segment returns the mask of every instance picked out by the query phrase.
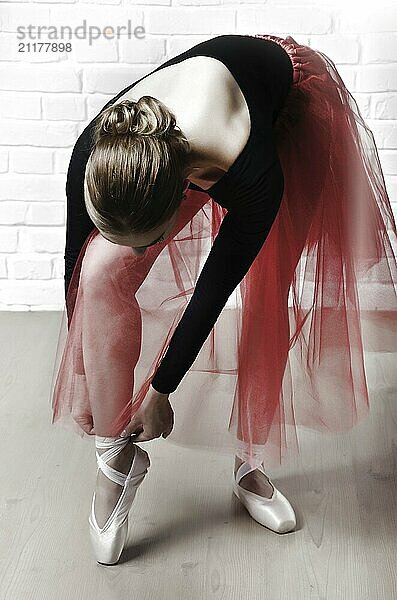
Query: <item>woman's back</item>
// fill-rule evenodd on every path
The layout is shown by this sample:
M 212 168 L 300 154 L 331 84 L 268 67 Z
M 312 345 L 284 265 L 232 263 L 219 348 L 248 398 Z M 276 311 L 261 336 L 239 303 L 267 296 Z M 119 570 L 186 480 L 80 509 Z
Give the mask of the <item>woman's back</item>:
M 163 101 L 176 115 L 178 124 L 192 144 L 195 158 L 203 162 L 203 169 L 190 178 L 207 191 L 211 191 L 213 186 L 208 187 L 207 182 L 218 182 L 220 176 L 231 168 L 244 151 L 255 151 L 257 147 L 250 135 L 252 129 L 258 143 L 259 136 L 265 136 L 281 109 L 292 83 L 292 64 L 288 55 L 282 47 L 272 41 L 251 36 L 230 34 L 216 37 L 199 43 L 165 62 L 150 73 L 125 88 L 106 104 L 104 108 L 125 98 L 137 99 L 143 95 L 149 94 Z
M 228 169 L 245 146 L 250 132 L 250 116 L 247 104 L 240 88 L 228 68 L 218 60 L 205 56 L 193 56 L 172 64 L 150 74 L 119 97 L 117 102 L 127 99 L 135 101 L 145 95 L 151 95 L 164 103 L 176 117 L 177 124 L 183 131 L 191 146 L 194 165 L 198 165 L 194 173 L 189 179 L 204 189 L 211 183 L 215 183 Z

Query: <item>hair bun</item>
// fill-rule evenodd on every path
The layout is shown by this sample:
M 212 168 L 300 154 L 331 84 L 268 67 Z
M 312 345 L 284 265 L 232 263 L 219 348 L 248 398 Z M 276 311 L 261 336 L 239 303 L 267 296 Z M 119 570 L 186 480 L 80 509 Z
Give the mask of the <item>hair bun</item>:
M 131 134 L 140 135 L 153 135 L 160 137 L 169 133 L 176 125 L 175 117 L 166 109 L 160 101 L 151 96 L 143 96 L 136 101 L 127 99 L 117 102 L 106 108 L 98 115 L 98 119 L 96 131 L 96 141 L 103 137 Z
M 135 102 L 127 99 L 110 106 L 103 111 L 100 116 L 100 123 L 99 134 L 115 135 L 124 134 L 131 132 L 134 132 L 136 125 L 135 123 L 136 119 Z

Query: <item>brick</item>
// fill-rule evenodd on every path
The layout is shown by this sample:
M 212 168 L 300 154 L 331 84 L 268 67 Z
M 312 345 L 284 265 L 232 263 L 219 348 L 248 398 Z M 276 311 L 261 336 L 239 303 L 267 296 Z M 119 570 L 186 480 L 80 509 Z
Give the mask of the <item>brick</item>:
M 151 6 L 152 5 L 159 6 L 163 5 L 164 6 L 171 6 L 172 4 L 172 0 L 139 0 L 139 5 Z M 128 0 L 127 2 L 131 3 L 132 0 Z M 178 0 L 178 6 L 181 2 Z M 174 10 L 174 8 L 171 9 Z
M 1 176 L 0 196 L 0 200 L 24 200 L 28 201 L 63 200 L 65 196 L 64 188 L 65 186 L 65 178 L 61 175 L 47 175 L 37 174 L 33 175 L 23 174 L 11 174 Z
M 80 136 L 80 135 L 84 130 L 86 126 L 86 124 L 82 122 L 80 122 L 80 124 L 78 126 L 78 136 Z
M 2 201 L 0 204 L 0 225 L 12 225 L 23 224 L 24 222 L 28 206 L 26 202 L 18 201 Z
M 207 7 L 216 6 L 220 6 L 224 2 L 220 0 L 202 0 L 204 1 L 198 0 L 179 0 L 178 3 L 179 6 L 209 6 Z
M 54 173 L 62 173 L 66 174 L 70 160 L 73 148 L 67 149 L 59 149 L 55 150 L 54 163 Z
M 64 275 L 64 260 L 63 256 L 60 256 L 52 259 L 52 278 L 55 279 L 62 279 L 63 281 Z
M 348 90 L 352 93 L 356 93 L 356 85 L 357 67 L 351 65 L 341 64 L 336 66 L 337 70 L 341 78 Z
M 0 173 L 4 173 L 8 171 L 9 167 L 9 154 L 8 150 L 0 149 Z
M 52 159 L 53 151 L 49 149 L 20 148 L 11 150 L 10 170 L 17 173 L 31 173 L 48 174 L 52 173 Z
M 18 233 L 16 228 L 11 226 L 0 226 L 0 252 L 14 252 L 17 250 L 18 240 Z
M 84 97 L 82 95 L 72 94 L 48 94 L 43 96 L 42 100 L 43 114 L 43 119 L 54 120 L 70 120 L 74 121 L 83 120 L 86 118 L 86 114 Z
M 391 201 L 390 204 L 391 204 L 391 208 L 393 213 L 394 219 L 397 225 L 397 201 L 395 202 Z M 395 193 L 392 197 L 392 198 L 396 198 L 397 197 Z M 389 195 L 389 190 L 388 193 Z M 389 198 L 390 200 L 390 195 Z
M 65 216 L 64 212 L 65 204 L 60 202 L 59 203 L 51 202 L 35 202 L 28 205 L 25 218 L 24 223 L 28 225 L 52 225 L 56 226 L 65 224 Z
M 83 92 L 92 93 L 111 94 L 112 97 L 120 91 L 132 83 L 141 76 L 138 72 L 142 72 L 142 76 L 153 70 L 149 68 L 138 69 L 134 67 L 118 65 L 116 69 L 112 66 L 92 66 L 90 65 L 84 68 L 83 77 Z
M 389 121 L 375 120 L 366 120 L 366 123 L 372 132 L 374 136 L 376 145 L 378 149 L 397 149 L 397 126 L 392 127 Z
M 26 145 L 28 140 L 31 146 L 58 147 L 67 147 L 73 145 L 76 141 L 77 137 L 77 126 L 73 123 L 64 123 L 40 121 L 34 121 L 4 120 L 0 120 L 0 126 L 2 134 L 1 139 L 2 144 L 14 146 Z
M 64 227 L 20 227 L 18 250 L 20 252 L 37 252 L 60 253 L 64 251 L 65 240 Z
M 116 5 L 121 3 L 121 0 L 80 0 L 80 4 L 93 4 L 97 5 L 102 4 L 116 4 Z M 142 4 L 142 2 L 139 3 Z
M 59 302 L 55 303 L 57 304 L 46 304 L 30 306 L 28 308 L 30 313 L 38 312 L 42 313 L 44 311 L 52 312 L 56 311 L 63 310 L 63 305 Z
M 357 64 L 359 59 L 359 52 L 360 48 L 357 36 L 350 35 L 330 34 L 325 35 L 310 35 L 310 47 L 320 51 L 327 55 L 334 63 L 341 64 Z
M 388 7 L 384 6 L 380 9 L 379 4 L 368 5 L 362 11 L 358 6 L 350 5 L 346 3 L 343 10 L 338 15 L 336 19 L 336 30 L 342 33 L 359 33 L 361 34 L 371 32 L 395 32 L 397 29 L 397 12 L 393 3 Z
M 372 94 L 371 105 L 371 117 L 377 119 L 395 119 L 397 112 L 397 93 L 382 92 L 384 93 L 378 93 Z M 396 124 L 390 124 L 395 127 L 396 127 Z
M 386 175 L 385 177 L 386 187 L 389 197 L 390 200 L 395 210 L 394 214 L 396 215 L 396 223 L 397 221 L 397 175 Z
M 60 3 L 67 3 L 72 4 L 78 1 L 76 0 L 56 0 L 57 4 Z M 52 2 L 52 0 L 31 0 L 32 2 L 41 3 L 45 3 Z
M 25 47 L 20 45 L 22 40 L 18 40 L 15 33 L 0 32 L 0 61 L 25 61 L 28 56 Z
M 372 92 L 395 91 L 397 87 L 397 71 L 393 65 L 370 65 L 366 66 L 362 66 L 357 72 L 356 89 L 360 92 Z
M 4 255 L 0 255 L 0 278 L 3 279 L 8 277 L 7 273 L 6 260 L 6 256 Z
M 73 40 L 73 56 L 78 63 L 93 63 L 114 62 L 118 62 L 119 59 L 118 54 L 118 43 L 117 39 L 111 39 L 109 34 L 109 39 L 103 38 L 97 39 L 91 44 L 86 40 Z M 133 42 L 129 39 L 129 43 Z
M 3 281 L 0 287 L 0 304 L 5 305 L 7 310 L 31 310 L 35 306 L 55 306 L 59 306 L 62 292 L 62 282 L 49 280 L 10 280 Z M 13 308 L 8 308 L 9 304 Z
M 157 8 L 152 10 L 148 8 L 145 13 L 146 17 L 145 25 L 151 34 L 167 34 L 176 35 L 180 34 L 185 35 L 187 30 L 191 34 L 222 34 L 229 31 L 232 32 L 235 28 L 235 10 L 223 7 L 211 8 L 203 10 L 199 7 L 185 7 L 181 8 L 177 7 L 173 7 L 171 11 L 169 8 Z
M 27 312 L 31 310 L 31 306 L 30 308 L 29 305 L 25 305 L 19 304 L 10 305 L 3 303 L 0 302 L 0 310 L 4 311 L 13 312 Z
M 286 31 L 309 34 L 313 33 L 320 34 L 331 33 L 333 24 L 331 12 L 317 6 L 314 11 L 312 6 L 279 6 L 273 5 L 264 7 L 249 7 L 237 8 L 237 33 L 251 32 L 250 31 L 271 33 L 282 31 Z M 290 35 L 296 39 L 292 32 Z M 280 33 L 274 33 L 276 36 Z
M 7 266 L 10 279 L 29 279 L 33 280 L 42 279 L 50 279 L 52 275 L 52 259 L 51 255 L 42 255 L 27 253 L 17 253 L 7 257 Z
M 212 35 L 184 35 L 186 36 L 171 37 L 168 41 L 168 51 L 165 60 L 174 57 L 179 54 L 187 50 L 193 46 L 197 44 L 213 37 Z
M 358 106 L 358 108 L 363 118 L 366 119 L 371 117 L 371 95 L 369 94 L 365 94 L 355 93 L 354 98 Z
M 397 173 L 397 150 L 379 150 L 379 156 L 382 168 L 384 174 L 392 175 Z
M 28 24 L 36 27 L 40 25 L 50 25 L 50 8 L 46 6 L 37 6 L 25 3 L 20 5 L 16 5 L 12 2 L 8 3 L 2 3 L 2 8 L 0 14 L 0 31 L 5 32 L 18 32 L 18 40 L 23 41 L 27 41 Z
M 86 102 L 87 100 L 87 113 L 89 121 L 90 121 L 96 116 L 109 100 L 111 100 L 115 94 L 105 94 L 96 93 L 87 95 Z
M 130 21 L 131 39 L 133 39 L 134 28 L 140 26 L 144 26 L 144 14 L 142 8 L 137 8 L 133 5 L 127 7 L 121 6 L 113 6 L 110 12 L 109 7 L 93 4 L 79 4 L 74 7 L 53 5 L 50 10 L 51 14 L 52 25 L 59 27 L 66 24 L 72 28 L 72 41 L 83 38 L 84 35 L 88 42 L 90 27 L 97 27 L 102 32 L 107 25 L 116 28 L 120 26 L 128 27 L 128 20 Z M 76 27 L 79 28 L 76 37 L 75 32 Z M 105 36 L 100 35 L 99 39 Z M 67 38 L 69 42 L 69 34 Z
M 140 40 L 134 39 L 130 40 L 122 38 L 119 42 L 121 62 L 130 63 L 147 63 L 159 65 L 166 60 L 166 39 L 156 39 Z
M 394 32 L 390 34 L 373 34 L 361 36 L 361 41 L 362 49 L 361 53 L 362 59 L 362 63 L 381 63 L 396 62 L 397 35 Z
M 55 64 L 42 64 L 38 67 L 32 68 L 31 66 L 23 64 L 14 64 L 0 63 L 0 89 L 5 90 L 35 91 L 54 92 L 77 92 L 81 91 L 81 85 L 79 76 L 74 67 Z
M 0 96 L 0 113 L 3 118 L 32 119 L 41 119 L 41 115 L 40 94 L 31 94 L 27 92 L 20 92 L 16 93 L 3 91 Z

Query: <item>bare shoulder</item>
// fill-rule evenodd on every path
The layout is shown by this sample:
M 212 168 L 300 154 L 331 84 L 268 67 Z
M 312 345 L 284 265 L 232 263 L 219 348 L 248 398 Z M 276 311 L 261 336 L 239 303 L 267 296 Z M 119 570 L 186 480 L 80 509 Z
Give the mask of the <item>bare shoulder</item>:
M 226 171 L 241 151 L 248 140 L 250 129 L 250 118 L 248 108 L 244 97 L 232 74 L 222 62 L 214 58 L 205 56 L 195 56 L 164 68 L 151 74 L 121 97 L 119 101 L 126 98 L 136 100 L 144 95 L 152 95 L 165 103 L 175 115 L 178 125 L 185 134 L 196 157 L 201 157 L 204 165 L 208 162 L 208 167 Z

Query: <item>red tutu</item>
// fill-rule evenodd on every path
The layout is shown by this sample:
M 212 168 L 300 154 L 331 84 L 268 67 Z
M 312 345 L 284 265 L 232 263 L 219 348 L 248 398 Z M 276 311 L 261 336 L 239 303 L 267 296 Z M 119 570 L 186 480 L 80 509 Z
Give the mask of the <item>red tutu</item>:
M 279 211 L 266 240 L 249 271 L 230 298 L 190 370 L 170 398 L 175 415 L 174 429 L 166 440 L 185 447 L 234 452 L 253 466 L 281 464 L 284 455 L 299 451 L 298 430 L 300 426 L 324 432 L 348 431 L 369 412 L 369 397 L 363 350 L 397 352 L 397 232 L 374 139 L 333 63 L 326 55 L 290 38 L 256 34 L 282 45 L 291 57 L 295 79 L 286 102 L 274 126 L 278 152 L 284 175 L 284 193 Z M 88 236 L 78 258 L 67 295 L 55 359 L 51 395 L 54 422 L 62 421 L 81 435 L 118 435 L 139 407 L 191 295 L 226 211 L 205 193 L 189 189 L 170 240 L 150 248 L 140 257 L 133 256 L 129 248 L 108 243 L 96 229 Z

